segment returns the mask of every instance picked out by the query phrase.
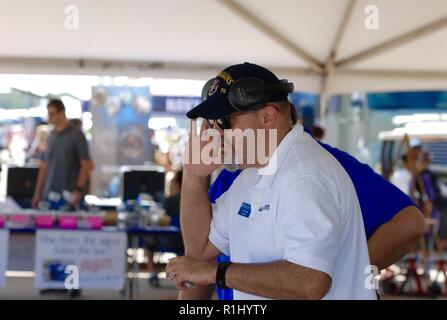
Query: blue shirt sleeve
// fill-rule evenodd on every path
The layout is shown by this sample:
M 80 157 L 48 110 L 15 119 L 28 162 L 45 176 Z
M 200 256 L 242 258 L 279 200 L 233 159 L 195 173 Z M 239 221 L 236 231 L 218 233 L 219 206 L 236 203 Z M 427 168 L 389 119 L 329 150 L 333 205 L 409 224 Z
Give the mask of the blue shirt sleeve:
M 209 194 L 210 202 L 213 203 L 230 188 L 235 179 L 237 178 L 241 171 L 239 170 L 232 172 L 223 169 L 219 174 L 218 176 L 212 184 L 209 189 Z
M 402 191 L 384 178 L 367 165 L 360 162 L 355 158 L 349 154 L 329 145 L 319 142 L 323 148 L 335 157 L 349 175 L 356 191 L 362 214 L 367 239 L 369 238 L 379 226 L 391 220 L 398 212 L 407 207 L 415 205 L 411 199 Z M 311 135 L 309 130 L 306 127 L 304 130 Z
M 362 163 L 347 153 L 323 143 L 319 144 L 335 157 L 343 167 L 350 177 L 355 188 L 361 209 L 366 235 L 368 239 L 379 226 L 389 221 L 400 211 L 406 207 L 415 205 L 411 199 L 398 188 L 384 178 L 367 165 Z

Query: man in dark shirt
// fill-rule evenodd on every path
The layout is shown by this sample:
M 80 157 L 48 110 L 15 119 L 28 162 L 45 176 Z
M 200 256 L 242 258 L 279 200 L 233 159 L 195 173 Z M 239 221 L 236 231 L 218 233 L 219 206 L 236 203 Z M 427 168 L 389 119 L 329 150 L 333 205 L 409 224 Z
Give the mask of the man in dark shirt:
M 46 151 L 43 159 L 40 163 L 39 172 L 35 192 L 32 203 L 36 209 L 42 200 L 50 200 L 54 205 L 53 209 L 60 209 L 57 207 L 67 203 L 74 208 L 82 204 L 82 200 L 85 193 L 90 171 L 90 158 L 86 139 L 82 131 L 72 126 L 66 117 L 65 112 L 65 107 L 61 100 L 51 100 L 48 104 L 47 108 L 48 112 L 48 121 L 54 128 L 50 134 Z

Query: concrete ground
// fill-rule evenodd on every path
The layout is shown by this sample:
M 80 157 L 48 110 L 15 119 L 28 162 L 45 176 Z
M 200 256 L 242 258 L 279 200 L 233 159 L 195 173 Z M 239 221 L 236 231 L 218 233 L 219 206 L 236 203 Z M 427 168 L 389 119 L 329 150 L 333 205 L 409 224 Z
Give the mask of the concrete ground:
M 7 280 L 7 285 L 0 289 L 0 300 L 47 300 L 52 299 L 57 300 L 70 299 L 93 300 L 118 300 L 123 299 L 121 293 L 113 290 L 83 290 L 80 297 L 71 298 L 65 293 L 50 293 L 40 294 L 39 290 L 34 287 L 34 276 L 9 276 Z M 138 299 L 143 300 L 173 300 L 177 299 L 177 289 L 166 279 L 160 279 L 160 288 L 150 287 L 144 273 L 143 278 L 138 280 L 139 291 L 139 295 Z M 390 296 L 382 295 L 381 300 L 398 300 L 407 299 L 411 300 L 420 299 L 430 299 L 427 297 L 405 296 Z M 444 297 L 439 297 L 436 299 L 447 299 Z
M 82 290 L 81 296 L 76 298 L 71 298 L 65 293 L 50 293 L 40 294 L 39 290 L 34 287 L 34 276 L 15 276 L 13 277 L 8 277 L 6 286 L 0 289 L 0 300 L 11 299 L 30 299 L 34 300 L 57 299 L 71 299 L 94 300 L 98 299 L 103 300 L 110 300 L 123 299 L 123 298 L 120 292 L 112 290 Z M 160 279 L 160 288 L 154 288 L 149 285 L 147 279 L 138 279 L 139 293 L 139 299 L 146 300 L 173 300 L 177 298 L 177 289 L 166 279 Z

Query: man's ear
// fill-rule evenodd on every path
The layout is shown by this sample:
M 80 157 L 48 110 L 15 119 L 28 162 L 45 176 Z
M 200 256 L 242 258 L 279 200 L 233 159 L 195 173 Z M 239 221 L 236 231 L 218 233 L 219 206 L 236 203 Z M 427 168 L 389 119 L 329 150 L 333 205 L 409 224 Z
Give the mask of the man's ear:
M 276 120 L 277 120 L 279 115 L 279 111 L 277 107 L 273 105 L 266 105 L 262 110 L 262 118 L 261 120 L 264 126 L 267 127 L 272 127 L 275 122 L 276 124 Z

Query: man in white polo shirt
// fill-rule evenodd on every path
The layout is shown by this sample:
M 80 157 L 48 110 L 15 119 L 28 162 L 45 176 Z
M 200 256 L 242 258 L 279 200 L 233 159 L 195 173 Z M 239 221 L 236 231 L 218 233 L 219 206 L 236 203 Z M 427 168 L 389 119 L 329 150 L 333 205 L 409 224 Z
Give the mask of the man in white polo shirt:
M 252 129 L 275 130 L 279 146 L 274 150 L 269 150 L 271 156 L 267 165 L 259 163 L 240 163 L 238 167 L 244 169 L 234 182 L 232 187 L 211 207 L 207 192 L 207 180 L 209 175 L 219 165 L 185 164 L 181 204 L 181 221 L 186 251 L 186 256 L 172 259 L 166 269 L 168 276 L 180 290 L 195 290 L 192 286 L 201 286 L 211 284 L 235 289 L 234 299 L 376 299 L 374 287 L 366 285 L 369 274 L 365 273 L 370 265 L 364 228 L 360 208 L 352 182 L 337 160 L 308 135 L 304 134 L 302 126 L 292 127 L 287 99 L 290 84 L 280 81 L 271 71 L 256 65 L 247 63 L 229 67 L 208 83 L 206 100 L 188 113 L 188 117 L 209 119 L 212 125 L 221 129 Z M 215 258 L 221 253 L 231 256 L 232 263 L 214 263 Z M 201 131 L 209 127 L 205 121 Z

